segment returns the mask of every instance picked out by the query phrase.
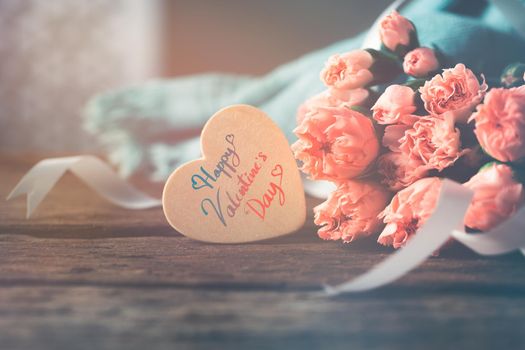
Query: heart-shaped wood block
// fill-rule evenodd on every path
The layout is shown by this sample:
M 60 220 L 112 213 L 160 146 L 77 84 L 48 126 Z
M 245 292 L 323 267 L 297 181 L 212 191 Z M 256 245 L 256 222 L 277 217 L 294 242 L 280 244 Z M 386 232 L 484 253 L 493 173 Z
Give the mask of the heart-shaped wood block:
M 201 135 L 201 150 L 204 157 L 187 163 L 174 171 L 165 184 L 162 201 L 165 215 L 168 221 L 176 230 L 190 238 L 202 241 L 221 243 L 238 243 L 262 240 L 287 234 L 297 230 L 304 224 L 306 216 L 305 197 L 298 169 L 286 138 L 276 124 L 262 111 L 254 107 L 246 105 L 234 105 L 218 111 L 206 124 Z

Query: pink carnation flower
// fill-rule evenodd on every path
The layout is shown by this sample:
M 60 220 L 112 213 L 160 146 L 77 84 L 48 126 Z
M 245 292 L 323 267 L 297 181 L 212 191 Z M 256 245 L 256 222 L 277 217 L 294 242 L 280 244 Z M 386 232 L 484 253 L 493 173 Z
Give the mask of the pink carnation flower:
M 384 17 L 380 23 L 380 38 L 385 47 L 392 51 L 395 51 L 398 45 L 408 46 L 410 43 L 410 38 L 411 32 L 415 31 L 413 24 L 407 19 L 399 14 L 397 11 L 393 11 L 392 13 Z
M 339 182 L 352 178 L 362 173 L 377 156 L 379 149 L 379 144 L 371 120 L 362 114 L 345 107 L 318 107 L 308 114 L 294 131 L 299 139 L 291 146 L 296 158 L 302 162 L 302 171 L 308 174 L 314 180 L 328 180 Z
M 459 130 L 455 128 L 452 116 L 446 113 L 442 118 L 430 116 L 420 117 L 412 126 L 398 125 L 391 125 L 386 128 L 383 139 L 383 144 L 388 147 L 393 151 L 403 153 L 406 158 L 414 164 L 422 164 L 427 170 L 434 169 L 441 171 L 450 166 L 461 156 L 467 151 L 461 150 L 460 135 Z
M 407 53 L 404 58 L 403 67 L 405 73 L 412 76 L 419 77 L 424 77 L 431 73 L 439 68 L 439 63 L 437 59 L 433 50 L 429 48 L 424 47 L 420 47 L 413 50 Z
M 398 191 L 410 185 L 425 176 L 428 172 L 427 168 L 420 162 L 415 162 L 411 160 L 402 153 L 398 152 L 390 152 L 383 155 L 378 158 L 378 172 L 382 178 L 381 183 L 388 187 L 391 191 Z
M 333 88 L 328 90 L 333 99 L 337 100 L 340 103 L 337 105 L 343 105 L 349 107 L 360 105 L 364 103 L 368 99 L 369 95 L 369 91 L 365 88 L 345 89 L 337 89 Z
M 369 69 L 373 63 L 373 58 L 371 54 L 364 50 L 357 50 L 346 53 L 333 55 L 329 58 L 320 74 L 320 78 L 327 87 L 339 89 L 353 89 L 363 87 L 373 80 L 373 75 Z
M 411 124 L 418 118 L 411 115 L 417 110 L 414 101 L 415 92 L 410 87 L 399 85 L 390 85 L 378 99 L 372 108 L 373 114 L 373 118 L 380 124 L 393 124 L 398 123 L 407 124 Z
M 350 107 L 362 104 L 368 97 L 369 93 L 367 89 L 357 88 L 358 89 L 349 90 L 329 89 L 307 99 L 299 108 L 297 114 L 297 122 L 299 125 L 308 113 L 318 107 L 335 107 L 346 106 Z
M 480 84 L 474 73 L 462 64 L 458 64 L 453 68 L 443 70 L 442 76 L 438 74 L 424 84 L 419 90 L 426 110 L 433 115 L 440 115 L 449 112 L 453 115 L 456 122 L 466 122 L 472 111 L 482 99 L 487 89 L 487 86 L 484 81 Z
M 508 165 L 492 163 L 489 167 L 484 168 L 463 185 L 474 191 L 474 195 L 473 199 L 465 217 L 465 225 L 470 228 L 484 231 L 489 230 L 501 223 L 514 214 L 519 207 L 523 204 L 524 196 L 523 185 L 514 179 L 512 170 Z
M 483 104 L 479 105 L 476 112 L 472 115 L 471 120 L 475 120 L 475 133 L 480 144 L 485 151 L 493 157 L 503 162 L 516 161 L 525 157 L 525 85 L 515 88 L 505 89 L 501 88 L 497 89 L 491 89 L 487 94 Z
M 332 192 L 326 201 L 314 208 L 315 217 L 314 221 L 316 225 L 322 226 L 318 232 L 319 237 L 326 240 L 337 240 L 341 239 L 346 243 L 352 242 L 355 239 L 362 236 L 367 236 L 378 231 L 382 222 L 377 216 L 385 207 L 389 198 L 389 194 L 379 185 L 372 183 L 352 181 L 348 181 L 341 184 L 336 191 Z
M 383 245 L 392 246 L 397 249 L 405 245 L 405 244 L 430 217 L 435 209 L 441 188 L 441 179 L 434 177 L 420 179 L 408 187 L 400 191 L 395 195 L 390 203 L 380 215 L 386 225 L 379 237 L 378 242 Z

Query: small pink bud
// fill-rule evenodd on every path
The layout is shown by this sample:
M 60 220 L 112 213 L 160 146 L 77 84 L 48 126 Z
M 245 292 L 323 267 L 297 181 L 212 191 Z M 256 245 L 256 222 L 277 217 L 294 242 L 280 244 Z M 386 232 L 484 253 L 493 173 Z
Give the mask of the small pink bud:
M 407 53 L 404 58 L 403 67 L 405 73 L 412 76 L 417 77 L 425 77 L 430 73 L 436 71 L 439 67 L 439 63 L 436 57 L 435 53 L 432 49 L 424 47 L 420 47 L 413 50 Z

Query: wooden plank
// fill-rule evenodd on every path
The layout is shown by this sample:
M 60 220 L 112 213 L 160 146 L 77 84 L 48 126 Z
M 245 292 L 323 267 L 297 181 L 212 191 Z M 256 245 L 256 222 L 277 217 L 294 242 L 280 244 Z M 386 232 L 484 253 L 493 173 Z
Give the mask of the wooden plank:
M 24 235 L 5 235 L 0 235 L 1 254 L 0 261 L 0 285 L 33 281 L 64 284 L 68 281 L 84 284 L 88 282 L 96 284 L 121 283 L 132 285 L 144 283 L 159 283 L 174 286 L 196 286 L 229 285 L 233 288 L 244 285 L 258 285 L 266 289 L 272 286 L 276 288 L 311 289 L 320 287 L 322 283 L 337 283 L 363 272 L 387 255 L 364 245 L 344 246 L 331 243 L 274 243 L 230 246 L 197 244 L 184 238 L 155 236 L 88 239 L 65 239 L 28 237 Z M 431 259 L 415 272 L 404 278 L 404 282 L 418 285 L 422 283 L 450 281 L 476 282 L 521 287 L 525 286 L 525 275 L 522 258 L 517 255 L 495 259 L 487 259 L 479 257 L 463 257 L 446 254 L 438 258 Z
M 308 293 L 259 292 L 173 289 L 169 288 L 63 287 L 16 287 L 0 289 L 0 341 L 3 349 L 177 349 L 196 348 L 219 349 L 319 349 L 493 349 L 501 347 L 520 350 L 525 344 L 523 332 L 523 311 L 525 307 L 522 291 L 503 295 L 484 288 L 468 292 L 455 284 L 432 291 L 425 289 L 390 289 L 359 296 L 331 299 L 314 298 Z

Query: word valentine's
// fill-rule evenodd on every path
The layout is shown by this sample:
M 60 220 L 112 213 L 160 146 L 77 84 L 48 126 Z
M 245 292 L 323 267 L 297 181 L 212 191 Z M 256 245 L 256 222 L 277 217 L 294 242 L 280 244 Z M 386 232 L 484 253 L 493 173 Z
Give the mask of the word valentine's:
M 228 221 L 235 217 L 239 208 L 243 208 L 245 214 L 252 213 L 264 221 L 268 210 L 274 202 L 284 205 L 286 199 L 282 186 L 284 171 L 282 165 L 276 163 L 269 173 L 269 181 L 262 195 L 256 196 L 250 192 L 257 180 L 261 181 L 268 178 L 260 174 L 268 165 L 269 157 L 260 150 L 251 161 L 249 169 L 241 171 L 241 159 L 237 151 L 234 134 L 227 134 L 224 139 L 226 143 L 226 148 L 212 169 L 201 166 L 198 173 L 193 174 L 191 178 L 192 189 L 197 190 L 207 189 L 206 194 L 211 191 L 212 195 L 202 199 L 200 207 L 202 213 L 207 216 L 210 208 L 224 226 L 228 227 Z M 220 184 L 225 181 L 234 181 L 234 190 L 221 190 Z

